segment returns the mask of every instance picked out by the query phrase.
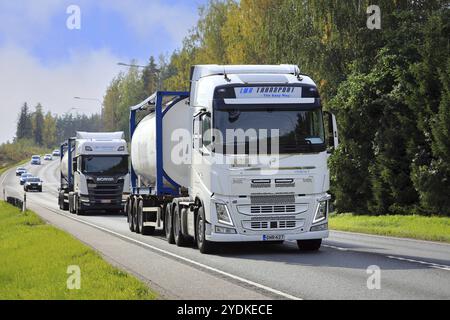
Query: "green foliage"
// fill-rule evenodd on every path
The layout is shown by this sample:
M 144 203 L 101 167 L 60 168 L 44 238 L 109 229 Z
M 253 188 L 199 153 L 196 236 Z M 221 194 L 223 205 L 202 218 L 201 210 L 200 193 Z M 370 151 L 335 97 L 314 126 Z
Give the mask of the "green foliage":
M 450 217 L 426 217 L 414 215 L 402 216 L 397 215 L 377 216 L 368 216 L 346 214 L 330 217 L 330 227 L 334 230 L 372 234 L 384 236 L 389 236 L 434 241 L 440 241 L 450 243 Z
M 25 159 L 29 159 L 32 155 L 48 153 L 51 150 L 37 146 L 32 139 L 22 139 L 12 143 L 7 143 L 0 145 L 0 168 L 5 167 L 10 165 L 21 161 Z
M 35 143 L 39 146 L 43 146 L 44 144 L 44 120 L 43 109 L 41 104 L 38 104 L 35 111 L 33 115 L 33 136 Z
M 32 134 L 33 129 L 32 124 L 32 117 L 29 111 L 29 109 L 27 103 L 25 103 L 22 107 L 20 112 L 19 117 L 17 124 L 17 128 L 16 135 L 17 139 L 30 138 L 31 138 L 33 133 Z

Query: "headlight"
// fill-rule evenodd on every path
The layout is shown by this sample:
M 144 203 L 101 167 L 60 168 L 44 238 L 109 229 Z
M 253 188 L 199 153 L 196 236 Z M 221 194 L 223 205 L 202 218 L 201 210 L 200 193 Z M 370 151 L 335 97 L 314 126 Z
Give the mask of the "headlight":
M 218 222 L 224 224 L 232 226 L 234 225 L 233 223 L 227 207 L 225 204 L 216 203 L 216 209 Z
M 323 201 L 319 202 L 315 216 L 313 223 L 314 224 L 321 222 L 325 220 L 326 220 L 328 212 L 328 201 Z

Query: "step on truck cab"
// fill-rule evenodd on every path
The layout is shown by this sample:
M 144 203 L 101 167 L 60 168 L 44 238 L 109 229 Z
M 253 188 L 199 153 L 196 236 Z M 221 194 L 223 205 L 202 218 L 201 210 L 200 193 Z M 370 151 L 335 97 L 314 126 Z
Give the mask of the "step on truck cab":
M 105 211 L 109 213 L 123 212 L 125 200 L 129 193 L 130 180 L 128 171 L 129 157 L 127 144 L 123 132 L 107 133 L 98 133 L 78 132 L 76 137 L 69 139 L 61 145 L 60 152 L 61 161 L 60 168 L 60 184 L 58 201 L 60 209 L 81 215 L 89 211 Z
M 130 230 L 151 235 L 155 229 L 164 229 L 169 242 L 182 246 L 194 241 L 202 253 L 213 252 L 219 243 L 234 242 L 282 242 L 286 240 L 297 241 L 301 250 L 318 250 L 323 239 L 329 236 L 328 226 L 330 177 L 327 161 L 331 152 L 339 143 L 335 116 L 323 111 L 317 86 L 309 77 L 301 75 L 298 67 L 290 65 L 268 66 L 235 66 L 200 65 L 192 67 L 190 92 L 158 92 L 138 105 L 131 108 L 130 115 L 131 150 L 131 175 L 132 191 L 126 206 Z M 143 120 L 136 124 L 139 112 Z

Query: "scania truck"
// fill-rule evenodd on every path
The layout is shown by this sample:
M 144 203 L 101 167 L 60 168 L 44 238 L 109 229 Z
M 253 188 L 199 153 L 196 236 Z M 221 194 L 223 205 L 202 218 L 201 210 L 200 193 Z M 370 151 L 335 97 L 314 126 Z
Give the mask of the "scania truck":
M 130 230 L 143 234 L 153 234 L 155 230 L 164 230 L 168 242 L 181 246 L 194 242 L 203 254 L 214 252 L 219 243 L 238 242 L 272 242 L 297 241 L 300 250 L 316 251 L 320 249 L 322 240 L 330 235 L 328 229 L 330 175 L 327 163 L 330 154 L 338 145 L 337 123 L 334 115 L 323 111 L 318 88 L 311 78 L 301 74 L 298 67 L 293 65 L 258 65 L 238 66 L 196 65 L 191 70 L 191 87 L 189 92 L 158 92 L 130 110 L 131 158 L 131 193 L 127 200 L 126 211 Z
M 71 213 L 81 215 L 89 211 L 106 211 L 110 213 L 123 212 L 125 200 L 124 196 L 129 195 L 130 180 L 128 170 L 129 157 L 127 144 L 123 132 L 107 133 L 99 133 L 77 132 L 76 137 L 68 139 L 61 145 L 60 152 L 61 161 L 60 166 L 60 184 L 58 202 L 61 210 L 67 210 Z

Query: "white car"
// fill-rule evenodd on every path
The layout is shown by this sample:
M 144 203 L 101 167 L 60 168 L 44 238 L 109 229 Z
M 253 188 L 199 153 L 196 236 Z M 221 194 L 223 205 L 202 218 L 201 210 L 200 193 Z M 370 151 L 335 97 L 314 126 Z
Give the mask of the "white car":
M 32 191 L 42 192 L 42 181 L 37 177 L 31 177 L 27 178 L 25 183 L 24 186 L 24 190 L 25 192 Z
M 20 185 L 24 185 L 25 184 L 27 179 L 31 177 L 32 177 L 34 176 L 30 173 L 25 173 L 21 175 L 20 180 Z
M 27 169 L 23 167 L 18 167 L 16 170 L 16 176 L 20 176 L 25 173 L 27 173 Z
M 44 161 L 52 161 L 53 160 L 53 156 L 50 154 L 46 154 L 44 157 Z
M 53 157 L 60 157 L 60 151 L 58 150 L 54 150 L 52 154 Z
M 31 165 L 41 165 L 41 157 L 38 155 L 34 155 L 33 157 L 32 155 L 31 161 Z

